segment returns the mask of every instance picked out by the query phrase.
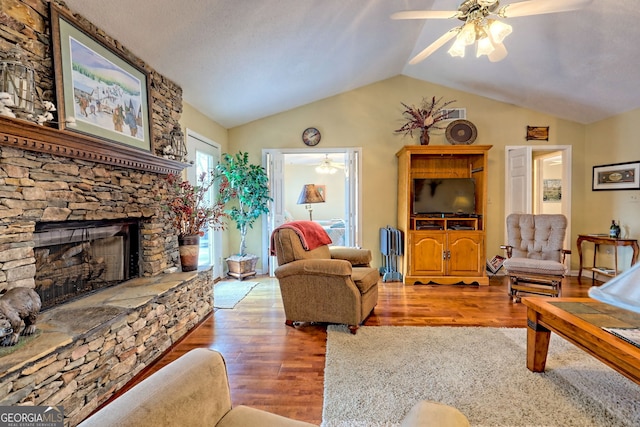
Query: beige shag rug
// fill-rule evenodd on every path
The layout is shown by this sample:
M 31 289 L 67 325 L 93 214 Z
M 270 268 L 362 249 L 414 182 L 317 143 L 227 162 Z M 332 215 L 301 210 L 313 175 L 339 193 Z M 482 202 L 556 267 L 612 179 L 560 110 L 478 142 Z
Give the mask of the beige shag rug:
M 552 333 L 546 373 L 531 373 L 526 367 L 526 329 L 463 327 L 361 327 L 354 336 L 343 326 L 329 326 L 325 375 L 323 427 L 368 426 L 397 426 L 414 403 L 423 399 L 435 401 L 454 406 L 466 415 L 472 426 L 586 426 L 640 426 L 640 387 L 589 355 Z
M 222 281 L 214 285 L 213 292 L 214 290 L 214 300 L 213 304 L 215 308 L 224 309 L 233 309 L 259 282 L 248 282 L 231 280 L 233 281 Z

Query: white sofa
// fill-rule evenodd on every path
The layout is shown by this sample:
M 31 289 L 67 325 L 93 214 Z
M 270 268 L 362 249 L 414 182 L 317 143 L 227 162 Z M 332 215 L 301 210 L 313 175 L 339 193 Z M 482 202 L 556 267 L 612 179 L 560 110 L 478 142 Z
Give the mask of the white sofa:
M 264 411 L 240 405 L 232 408 L 226 367 L 223 357 L 217 351 L 201 348 L 191 351 L 147 378 L 82 422 L 80 426 L 103 426 L 107 427 L 126 426 L 175 426 L 258 427 L 297 427 L 314 426 L 311 424 L 294 420 Z M 439 427 L 468 427 L 469 423 L 462 413 L 452 407 L 424 401 L 417 404 L 405 418 L 402 427 L 426 426 Z

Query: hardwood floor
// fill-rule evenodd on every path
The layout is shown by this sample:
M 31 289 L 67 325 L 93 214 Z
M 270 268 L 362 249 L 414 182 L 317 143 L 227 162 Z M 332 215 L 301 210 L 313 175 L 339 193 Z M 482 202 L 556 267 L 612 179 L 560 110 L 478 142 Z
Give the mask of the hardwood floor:
M 157 362 L 131 382 L 139 381 L 193 348 L 206 346 L 222 353 L 227 363 L 233 405 L 248 405 L 299 420 L 320 424 L 322 417 L 323 383 L 326 343 L 326 325 L 304 324 L 295 328 L 286 326 L 278 284 L 276 278 L 260 277 L 254 280 L 261 282 L 233 309 L 218 309 Z M 508 295 L 506 278 L 497 277 L 490 280 L 490 287 L 425 285 L 405 286 L 397 282 L 379 283 L 379 301 L 373 313 L 365 322 L 366 326 L 388 325 L 401 326 L 467 326 L 526 327 L 526 306 L 513 303 Z M 581 284 L 574 276 L 564 280 L 562 297 L 585 297 L 592 284 L 591 280 L 583 279 Z

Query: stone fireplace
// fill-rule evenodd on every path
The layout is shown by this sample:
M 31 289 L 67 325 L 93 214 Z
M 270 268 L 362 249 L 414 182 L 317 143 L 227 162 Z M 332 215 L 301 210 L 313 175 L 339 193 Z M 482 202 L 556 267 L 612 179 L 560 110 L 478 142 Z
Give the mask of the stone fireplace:
M 124 275 L 120 281 L 139 276 L 152 276 L 179 267 L 176 231 L 172 228 L 168 212 L 163 207 L 168 196 L 165 180 L 166 172 L 174 172 L 185 166 L 174 161 L 163 168 L 153 165 L 135 164 L 136 168 L 52 154 L 62 151 L 64 141 L 55 129 L 48 129 L 0 117 L 0 230 L 2 234 L 0 242 L 0 291 L 18 286 L 36 287 L 36 278 L 45 286 L 51 287 L 53 278 L 50 274 L 38 269 L 37 265 L 54 261 L 76 276 L 67 280 L 87 282 L 90 277 L 98 275 L 98 281 L 115 281 L 114 276 Z M 134 236 L 121 251 L 129 252 L 129 258 L 116 261 L 110 255 L 96 252 L 94 247 L 84 250 L 88 240 L 106 239 L 114 250 L 122 236 Z M 104 273 L 111 275 L 98 274 L 101 265 L 112 261 L 118 264 Z M 22 145 L 36 145 L 50 152 L 38 152 L 22 149 Z M 75 252 L 86 259 L 91 258 L 90 264 L 78 265 L 78 258 L 70 255 Z M 25 140 L 15 135 L 21 131 L 39 131 Z M 91 151 L 74 149 L 78 157 L 90 158 Z
M 129 160 L 110 147 L 108 156 L 96 153 L 89 140 L 59 131 L 0 117 L 0 290 L 21 286 L 34 288 L 41 296 L 46 311 L 41 311 L 37 324 L 39 333 L 20 348 L 0 357 L 0 405 L 63 405 L 68 425 L 76 425 L 203 319 L 213 310 L 213 278 L 210 270 L 180 274 L 177 237 L 164 206 L 169 195 L 165 180 L 167 172 L 177 173 L 184 165 L 136 152 L 137 160 Z
M 169 133 L 179 121 L 182 111 L 182 90 L 83 17 L 75 15 L 78 25 L 147 73 L 148 81 L 151 150 L 147 151 L 74 132 L 0 116 L 0 292 L 18 286 L 37 288 L 48 309 L 40 314 L 37 324 L 39 332 L 20 347 L 0 357 L 0 405 L 63 405 L 66 425 L 76 425 L 208 315 L 213 309 L 211 270 L 180 273 L 177 236 L 165 209 L 169 197 L 164 178 L 169 173 L 179 174 L 186 165 L 161 157 Z M 49 2 L 71 13 L 61 0 L 14 0 L 0 7 L 0 50 L 7 51 L 17 43 L 21 46 L 36 69 L 36 86 L 45 99 L 54 100 L 56 78 L 52 58 Z

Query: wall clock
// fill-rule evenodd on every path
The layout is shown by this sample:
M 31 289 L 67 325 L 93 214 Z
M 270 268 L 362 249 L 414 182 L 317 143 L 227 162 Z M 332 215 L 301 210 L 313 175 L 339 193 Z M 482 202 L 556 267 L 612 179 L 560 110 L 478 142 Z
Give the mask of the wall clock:
M 308 146 L 313 146 L 317 145 L 320 141 L 321 137 L 321 135 L 318 129 L 313 127 L 308 127 L 310 128 L 305 129 L 302 134 L 302 139 L 304 143 Z

